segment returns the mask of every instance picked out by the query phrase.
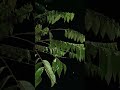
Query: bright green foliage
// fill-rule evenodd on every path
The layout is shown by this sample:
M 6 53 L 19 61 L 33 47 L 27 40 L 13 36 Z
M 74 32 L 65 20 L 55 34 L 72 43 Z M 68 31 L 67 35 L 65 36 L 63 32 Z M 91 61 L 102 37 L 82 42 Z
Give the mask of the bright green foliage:
M 51 54 L 55 57 L 61 57 L 65 55 L 66 53 L 70 48 L 70 47 L 67 42 L 60 41 L 56 40 L 51 40 L 50 47 L 49 45 L 50 53 Z M 64 46 L 64 47 L 63 48 L 63 46 Z M 68 46 L 68 47 L 67 48 L 67 46 Z
M 53 72 L 52 68 L 50 64 L 47 60 L 42 60 L 42 61 L 44 65 L 45 70 L 47 74 L 51 81 L 51 87 L 53 87 L 56 82 L 56 77 Z
M 35 67 L 35 73 L 41 66 L 42 68 L 42 62 L 40 62 L 36 64 Z
M 54 56 L 55 57 L 61 57 L 65 55 L 65 54 L 69 52 L 69 58 L 74 58 L 80 61 L 85 59 L 85 49 L 84 44 L 76 44 L 62 41 L 56 40 L 51 40 L 51 42 L 49 46 L 49 47 L 42 46 L 40 45 L 36 45 L 36 49 L 40 50 L 39 51 L 48 53 Z
M 66 20 L 69 24 L 70 19 L 72 21 L 74 17 L 74 13 L 64 12 L 59 12 L 52 10 L 54 11 L 50 11 L 48 12 L 47 21 L 51 24 L 53 24 L 61 18 L 65 19 L 64 20 L 64 23 Z
M 115 82 L 117 73 L 119 78 L 120 78 L 120 64 L 119 66 L 120 60 L 119 61 L 120 56 L 120 52 L 119 52 L 117 47 L 117 43 L 105 43 L 85 41 L 85 37 L 84 35 L 72 29 L 62 29 L 65 31 L 64 35 L 67 39 L 71 39 L 78 43 L 79 44 L 67 42 L 59 40 L 55 40 L 52 34 L 52 29 L 50 30 L 48 26 L 46 31 L 44 30 L 41 27 L 41 31 L 42 29 L 44 31 L 40 33 L 46 33 L 42 36 L 47 35 L 49 36 L 48 39 L 47 39 L 41 38 L 40 34 L 37 35 L 40 36 L 36 38 L 39 38 L 35 40 L 38 42 L 47 43 L 47 45 L 38 44 L 35 46 L 36 50 L 45 54 L 47 54 L 46 53 L 51 55 L 55 58 L 52 63 L 52 67 L 49 62 L 49 66 L 51 66 L 48 68 L 52 68 L 50 71 L 54 73 L 55 74 L 57 73 L 60 78 L 60 76 L 63 70 L 66 72 L 66 66 L 61 61 L 62 57 L 66 57 L 67 52 L 69 54 L 68 58 L 73 58 L 80 61 L 84 61 L 86 67 L 88 71 L 88 73 L 94 75 L 98 73 L 102 80 L 104 77 L 108 84 L 109 84 L 112 77 L 112 74 Z M 91 10 L 87 10 L 85 18 L 85 27 L 87 31 L 88 31 L 92 30 L 95 36 L 97 36 L 99 32 L 102 38 L 104 38 L 106 34 L 107 35 L 109 39 L 113 41 L 114 39 L 119 37 L 120 35 L 120 28 L 119 23 L 116 23 L 115 20 L 109 18 L 99 13 L 95 12 Z M 74 18 L 74 14 L 73 13 L 53 11 L 47 11 L 46 9 L 45 13 L 35 16 L 41 20 L 40 22 L 44 22 L 42 24 L 46 23 L 47 21 L 49 24 L 49 26 L 56 23 L 58 20 L 63 19 L 69 23 Z M 93 64 L 92 57 L 94 60 L 97 55 L 99 56 L 99 64 L 97 65 Z M 37 30 L 36 33 L 39 33 L 40 29 L 35 29 Z M 86 51 L 86 59 L 85 56 L 85 49 Z M 86 45 L 82 44 L 85 42 L 85 44 Z M 51 77 L 48 74 L 49 78 Z M 48 70 L 49 73 L 49 69 L 46 69 Z M 43 17 L 44 19 L 44 20 L 42 19 Z
M 54 73 L 58 72 L 57 73 L 60 78 L 60 76 L 63 69 L 64 71 L 64 75 L 66 73 L 66 69 L 67 69 L 66 65 L 63 63 L 57 58 L 55 58 L 52 63 L 52 68 Z
M 43 73 L 44 67 L 40 67 L 40 69 L 39 67 L 35 73 L 35 87 L 42 81 L 41 74 Z M 35 65 L 35 67 L 36 67 L 36 66 Z
M 56 82 L 55 74 L 57 73 L 60 78 L 60 76 L 63 70 L 65 75 L 67 69 L 66 65 L 63 62 L 62 63 L 60 58 L 65 57 L 66 54 L 69 53 L 69 58 L 75 58 L 77 60 L 82 61 L 80 60 L 85 60 L 85 48 L 83 43 L 85 42 L 85 36 L 82 34 L 77 32 L 77 31 L 70 29 L 63 29 L 65 30 L 65 34 L 64 34 L 66 38 L 71 39 L 72 39 L 77 42 L 80 42 L 80 44 L 77 44 L 63 41 L 59 40 L 54 40 L 53 34 L 49 28 L 50 27 L 47 27 L 43 29 L 41 24 L 37 24 L 35 28 L 35 39 L 36 43 L 39 42 L 44 43 L 42 44 L 47 44 L 46 46 L 41 44 L 37 44 L 35 45 L 35 49 L 42 53 L 51 55 L 55 58 L 52 63 L 52 67 L 48 61 L 44 61 L 44 68 L 47 68 L 45 69 L 47 74 L 51 81 L 51 86 L 53 86 Z M 65 21 L 69 23 L 69 22 L 73 20 L 74 16 L 74 13 L 64 12 L 52 11 L 48 11 L 46 10 L 45 12 L 36 16 L 35 18 L 38 18 L 43 25 L 46 22 L 47 22 L 51 25 L 57 22 L 58 20 L 63 19 L 65 19 L 64 20 L 63 24 Z M 38 63 L 41 64 L 39 63 L 43 62 L 43 59 L 40 60 L 42 61 L 39 61 L 41 57 L 42 56 L 38 55 L 40 57 L 36 59 L 36 63 L 37 68 L 39 66 Z M 44 36 L 50 36 L 46 39 L 44 39 Z M 39 68 L 42 67 L 41 65 Z
M 43 29 L 42 30 L 42 25 L 38 24 L 37 26 L 36 24 L 35 31 L 35 42 L 39 42 L 41 39 L 41 37 L 46 35 L 47 33 L 48 35 L 49 29 L 48 27 L 47 27 Z
M 74 41 L 81 42 L 81 43 L 85 42 L 85 36 L 82 34 L 76 31 L 71 29 L 67 29 L 66 31 L 65 29 L 65 37 L 69 39 L 73 39 Z
M 68 23 L 73 20 L 74 16 L 74 13 L 64 12 L 60 12 L 52 10 L 53 11 L 47 11 L 44 13 L 36 16 L 35 18 L 39 18 L 40 19 L 45 20 L 46 17 L 48 19 L 46 20 L 49 24 L 53 24 L 57 22 L 58 20 L 63 19 L 64 19 L 64 22 L 68 22 Z M 41 17 L 42 17 L 42 18 L 41 19 Z M 43 22 L 44 22 L 44 21 L 43 20 Z
M 69 53 L 69 57 L 72 58 L 74 58 L 80 61 L 81 62 L 83 60 L 85 60 L 85 49 L 84 44 L 72 44 L 73 46 L 70 51 Z

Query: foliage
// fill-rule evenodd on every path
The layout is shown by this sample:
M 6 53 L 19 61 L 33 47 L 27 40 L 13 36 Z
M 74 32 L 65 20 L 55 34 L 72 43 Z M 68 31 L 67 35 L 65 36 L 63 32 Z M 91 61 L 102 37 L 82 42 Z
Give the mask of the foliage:
M 113 19 L 108 18 L 108 17 L 96 12 L 92 10 L 87 9 L 86 11 L 85 20 L 85 26 L 87 31 L 92 30 L 96 36 L 97 36 L 100 31 L 100 34 L 103 39 L 105 35 L 106 34 L 109 38 L 109 39 L 113 41 L 114 39 L 120 37 L 120 27 L 118 22 L 114 22 L 116 21 Z
M 70 29 L 61 29 L 64 30 L 64 36 L 69 39 L 71 39 L 77 42 L 79 42 L 79 44 L 67 42 L 59 40 L 55 40 L 53 36 L 52 29 L 49 29 L 49 28 L 47 25 L 44 29 L 42 25 L 44 23 L 47 22 L 51 25 L 52 25 L 61 19 L 64 19 L 64 22 L 68 22 L 68 24 L 70 20 L 72 21 L 74 17 L 74 13 L 64 12 L 60 12 L 52 10 L 53 11 L 46 11 L 42 14 L 37 15 L 36 18 L 39 20 L 41 20 L 41 17 L 45 16 L 44 17 L 44 21 L 40 21 L 40 22 L 44 22 L 41 24 L 41 23 L 36 24 L 35 31 L 35 39 L 36 43 L 35 47 L 36 51 L 36 55 L 34 55 L 39 57 L 36 59 L 36 63 L 35 67 L 37 68 L 36 75 L 37 73 L 37 71 L 40 69 L 45 68 L 45 70 L 47 74 L 51 81 L 51 87 L 56 83 L 56 79 L 55 74 L 56 72 L 60 78 L 60 76 L 62 71 L 64 70 L 64 75 L 65 73 L 67 68 L 65 64 L 61 61 L 62 57 L 66 57 L 68 53 L 69 57 L 68 55 L 67 57 L 71 58 L 74 58 L 80 61 L 84 60 L 85 58 L 85 50 L 83 42 L 85 42 L 85 36 L 83 34 L 79 33 L 74 30 Z M 49 54 L 53 56 L 54 58 L 51 64 L 48 60 L 44 60 L 40 54 L 38 53 L 41 52 L 45 54 Z M 35 77 L 36 82 L 37 80 L 38 77 L 42 78 L 41 75 Z M 38 84 L 38 82 L 35 83 L 35 86 L 39 85 Z M 48 36 L 48 38 L 46 39 L 43 37 Z M 43 73 L 42 69 L 41 72 L 38 72 L 38 73 L 42 73 Z M 41 64 L 42 62 L 44 65 L 43 67 Z M 42 45 L 42 42 L 43 44 L 47 44 L 46 45 Z M 39 80 L 39 84 L 40 82 L 42 80 Z M 39 41 L 41 44 L 38 44 Z M 38 69 L 38 65 L 40 65 L 39 67 Z
M 0 4 L 0 9 L 1 7 L 0 14 L 0 22 L 1 20 L 0 26 L 0 30 L 1 28 L 0 33 L 0 40 L 6 36 L 9 36 L 13 34 L 14 23 L 15 24 L 22 22 L 20 23 L 22 23 L 24 19 L 29 19 L 30 13 L 32 12 L 33 8 L 31 4 L 26 4 L 22 6 L 20 7 L 22 8 L 16 8 L 17 4 L 16 6 L 17 0 L 2 0 Z
M 31 57 L 32 55 L 30 54 L 34 52 L 33 51 L 28 49 L 24 49 L 17 46 L 13 45 L 10 44 L 6 41 L 5 43 L 5 39 L 13 38 L 15 41 L 19 40 L 27 42 L 31 43 L 30 42 L 30 41 L 24 39 L 16 36 L 20 34 L 18 34 L 14 33 L 15 28 L 14 30 L 15 25 L 22 23 L 26 19 L 30 20 L 30 14 L 32 13 L 33 7 L 31 3 L 25 3 L 25 4 L 18 7 L 18 0 L 1 0 L 0 3 L 0 36 L 0 42 L 4 42 L 0 44 L 0 90 L 18 90 L 16 89 L 25 90 L 34 90 L 34 86 L 29 82 L 24 80 L 18 80 L 16 77 L 16 75 L 14 75 L 12 70 L 11 68 L 13 64 L 14 66 L 14 62 L 16 62 L 27 65 L 34 65 L 34 62 Z M 11 67 L 10 65 L 9 67 L 8 61 L 12 63 Z M 26 34 L 24 33 L 23 33 L 19 35 Z M 12 81 L 13 83 L 10 82 Z
M 47 43 L 47 46 L 38 44 L 35 46 L 38 51 L 52 55 L 54 58 L 52 65 L 54 74 L 56 71 L 58 75 L 60 78 L 61 71 L 62 73 L 63 67 L 62 62 L 59 60 L 63 57 L 64 57 L 69 53 L 68 57 L 70 58 L 74 58 L 79 61 L 84 60 L 86 68 L 87 69 L 89 75 L 91 73 L 92 75 L 99 74 L 102 80 L 104 77 L 108 84 L 110 83 L 112 76 L 113 76 L 115 82 L 117 74 L 119 77 L 120 70 L 118 65 L 120 56 L 119 52 L 117 48 L 117 44 L 116 42 L 112 43 L 105 43 L 86 41 L 86 43 L 85 40 L 85 36 L 77 31 L 70 29 L 61 29 L 65 31 L 65 34 L 64 34 L 66 38 L 71 39 L 77 42 L 79 42 L 79 44 L 72 43 L 59 40 L 55 40 L 53 36 L 51 31 L 54 30 L 59 30 L 57 29 L 49 29 L 48 27 L 42 28 L 42 25 L 40 24 L 35 25 L 40 27 L 35 29 L 36 31 L 36 33 L 41 31 L 41 36 L 39 33 L 39 37 L 35 37 L 37 42 L 46 43 L 43 37 L 46 35 L 50 36 L 48 37 L 50 38 L 46 40 L 50 43 Z M 115 22 L 115 20 L 102 15 L 102 14 L 96 12 L 92 10 L 86 10 L 85 23 L 85 27 L 87 31 L 88 31 L 92 30 L 96 37 L 97 36 L 99 32 L 102 38 L 104 38 L 106 34 L 107 35 L 109 39 L 113 41 L 114 39 L 119 37 L 119 24 Z M 64 11 L 64 14 L 61 12 L 56 11 L 52 10 L 54 11 L 44 11 L 46 12 L 37 16 L 38 20 L 39 19 L 43 16 L 47 18 L 43 20 L 43 23 L 48 22 L 51 26 L 61 18 L 63 18 L 65 23 L 66 20 L 69 23 L 70 18 L 74 16 L 69 16 L 75 14 L 71 14 L 66 17 Z M 94 59 L 98 56 L 99 58 L 99 63 L 98 65 L 93 63 L 93 59 Z M 86 47 L 86 60 L 85 57 L 85 48 Z M 54 60 L 55 61 L 57 66 L 53 65 L 55 64 Z M 84 41 L 85 43 L 85 47 L 84 47 L 84 43 L 83 45 Z M 56 70 L 58 70 L 57 67 L 59 67 L 59 71 Z M 68 17 L 69 19 L 68 21 L 67 19 Z
M 99 63 L 98 67 L 100 68 L 92 68 L 93 72 L 92 70 L 92 74 L 94 72 L 98 73 L 101 78 L 103 79 L 105 76 L 105 78 L 108 83 L 109 84 L 112 77 L 112 75 L 114 75 L 113 79 L 115 80 L 113 81 L 116 81 L 116 77 L 117 73 L 119 76 L 120 69 L 119 65 L 116 64 L 120 62 L 119 60 L 120 58 L 120 53 L 117 48 L 117 44 L 115 43 L 100 43 L 90 42 L 86 42 L 86 50 L 87 48 L 86 55 L 86 59 L 89 60 L 89 63 L 93 61 L 92 60 L 90 57 L 95 58 L 98 53 L 99 57 Z M 88 67 L 89 68 L 92 66 Z
M 99 42 L 85 41 L 85 36 L 79 32 L 71 28 L 63 29 L 65 28 L 59 29 L 49 27 L 55 24 L 60 21 L 58 20 L 63 20 L 63 23 L 67 22 L 68 23 L 74 19 L 75 14 L 71 12 L 61 12 L 53 10 L 51 11 L 46 10 L 46 8 L 38 2 L 36 0 L 35 4 L 36 10 L 33 15 L 33 7 L 31 3 L 29 3 L 22 5 L 19 9 L 17 6 L 17 0 L 1 0 L 0 5 L 0 37 L 0 41 L 4 40 L 5 37 L 9 38 L 10 37 L 12 38 L 21 40 L 32 44 L 35 45 L 35 54 L 36 60 L 32 60 L 32 56 L 31 53 L 34 53 L 34 51 L 32 50 L 20 48 L 16 46 L 8 45 L 4 44 L 0 44 L 0 90 L 5 89 L 3 90 L 15 89 L 32 90 L 35 88 L 29 82 L 22 80 L 17 80 L 11 69 L 7 63 L 7 59 L 9 62 L 9 60 L 25 64 L 26 65 L 34 65 L 35 62 L 35 87 L 36 87 L 41 83 L 42 79 L 42 75 L 45 71 L 51 81 L 51 87 L 52 87 L 57 83 L 56 76 L 60 77 L 62 72 L 66 73 L 67 67 L 62 61 L 63 58 L 73 58 L 80 62 L 84 62 L 86 69 L 88 73 L 93 75 L 98 74 L 101 78 L 106 80 L 108 84 L 110 83 L 112 76 L 115 82 L 116 80 L 116 76 L 118 76 L 119 77 L 119 81 L 120 83 L 120 65 L 119 67 L 120 59 L 120 52 L 117 47 L 117 42 L 113 42 L 113 41 L 119 37 L 120 37 L 120 27 L 118 22 L 103 15 L 92 10 L 87 9 L 86 11 L 85 20 L 85 25 L 86 31 L 92 31 L 96 37 L 100 34 L 100 35 L 104 40 L 106 34 L 108 37 L 113 43 L 105 43 Z M 34 20 L 38 20 L 35 23 L 35 43 L 34 43 L 30 41 L 19 37 L 13 33 L 14 31 L 14 26 L 17 24 L 23 23 L 25 19 L 30 20 L 30 16 L 32 13 Z M 75 43 L 67 42 L 69 41 L 56 40 L 56 38 L 54 38 L 53 32 L 57 30 L 60 32 L 60 30 L 64 31 L 64 36 L 66 39 L 75 41 Z M 46 58 L 42 57 L 41 53 L 47 56 L 48 55 L 52 56 L 54 58 L 50 58 L 50 61 L 45 59 Z M 7 82 L 12 79 L 15 83 L 15 85 L 11 85 L 6 87 Z M 96 59 L 96 57 L 99 57 L 98 64 L 94 63 L 93 59 Z M 27 33 L 21 33 L 21 35 L 23 34 L 27 35 L 29 32 Z M 86 54 L 86 59 L 85 57 Z
M 118 74 L 119 80 L 120 83 L 120 66 L 117 64 L 120 63 L 120 51 L 118 51 L 117 44 L 117 42 L 108 43 L 96 42 L 86 41 L 86 60 L 88 61 L 88 65 L 87 63 L 86 65 L 88 69 L 88 71 L 92 71 L 90 72 L 94 74 L 99 74 L 102 80 L 104 77 L 108 84 L 110 83 L 112 76 L 114 80 L 116 83 L 116 77 Z M 120 27 L 118 22 L 114 22 L 116 21 L 113 19 L 111 19 L 103 15 L 92 10 L 86 10 L 85 23 L 86 27 L 85 25 L 87 31 L 88 31 L 92 30 L 95 35 L 95 36 L 99 35 L 99 32 L 101 36 L 104 40 L 105 35 L 107 35 L 110 40 L 110 41 L 114 41 L 114 39 L 118 39 L 116 38 L 120 37 Z M 94 64 L 93 65 L 92 57 L 94 60 L 97 56 L 98 54 L 99 62 L 98 60 L 99 64 L 98 65 Z

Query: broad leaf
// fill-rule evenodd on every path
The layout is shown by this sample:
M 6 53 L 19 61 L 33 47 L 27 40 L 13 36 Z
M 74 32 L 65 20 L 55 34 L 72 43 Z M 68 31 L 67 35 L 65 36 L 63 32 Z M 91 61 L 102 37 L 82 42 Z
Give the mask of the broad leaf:
M 56 77 L 53 72 L 52 68 L 50 64 L 47 60 L 43 60 L 43 62 L 45 69 L 46 72 L 51 81 L 51 87 L 53 87 L 56 82 Z
M 42 66 L 42 62 L 40 62 L 36 64 L 35 67 L 35 72 Z
M 58 75 L 60 78 L 61 73 L 63 69 L 63 63 L 57 58 L 55 58 L 52 63 L 52 67 L 55 74 L 56 71 Z
M 20 90 L 35 90 L 34 86 L 30 83 L 30 82 L 21 80 L 19 81 L 20 85 L 19 83 Z
M 38 84 L 42 81 L 41 74 L 43 73 L 44 67 L 40 67 L 35 73 L 35 86 L 36 88 Z

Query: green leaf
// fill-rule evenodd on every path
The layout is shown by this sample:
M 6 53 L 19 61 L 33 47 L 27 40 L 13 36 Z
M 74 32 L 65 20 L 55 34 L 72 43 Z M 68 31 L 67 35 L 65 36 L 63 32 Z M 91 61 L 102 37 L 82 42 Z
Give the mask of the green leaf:
M 42 81 L 41 74 L 43 73 L 44 67 L 40 67 L 35 73 L 35 86 L 36 88 L 38 84 Z
M 57 61 L 57 73 L 60 78 L 61 73 L 63 69 L 63 64 L 58 58 Z
M 60 77 L 62 71 L 64 68 L 64 75 L 66 73 L 66 69 L 67 69 L 66 65 L 63 63 L 57 58 L 55 58 L 52 63 L 53 72 L 55 73 L 56 71 L 59 77 Z
M 66 13 L 67 22 L 69 23 L 70 19 L 70 15 L 69 14 L 71 13 Z
M 66 73 L 67 68 L 65 64 L 63 64 L 64 74 Z
M 52 69 L 55 74 L 57 70 L 57 59 L 55 58 L 52 63 Z
M 114 40 L 115 38 L 115 32 L 112 26 L 113 26 L 111 22 L 111 20 L 107 20 L 107 27 L 106 25 L 107 29 L 107 32 L 106 32 L 110 40 Z
M 106 27 L 106 22 L 107 20 L 102 17 L 100 17 L 100 33 L 102 38 L 104 38 L 107 28 Z
M 74 17 L 74 13 L 71 13 L 70 16 L 70 20 L 72 21 Z
M 91 28 L 93 24 L 93 15 L 92 14 L 88 9 L 85 16 L 85 27 L 88 32 Z
M 35 72 L 42 66 L 42 62 L 40 62 L 36 64 L 35 67 Z
M 61 15 L 58 14 L 58 16 L 57 14 L 54 20 L 54 23 L 58 21 L 61 17 Z
M 56 82 L 56 77 L 49 62 L 47 60 L 43 60 L 43 62 L 45 69 L 46 72 L 51 81 L 51 87 L 53 87 Z
M 19 83 L 20 87 L 19 85 L 20 89 L 21 90 L 35 90 L 34 86 L 30 83 L 31 82 L 21 80 L 19 81 L 20 85 Z
M 105 80 L 106 80 L 108 85 L 109 85 L 112 77 L 112 73 L 107 73 L 105 76 Z
M 98 32 L 99 32 L 100 24 L 100 20 L 98 16 L 94 15 L 93 18 L 94 16 L 93 21 L 92 29 L 95 35 L 97 36 Z

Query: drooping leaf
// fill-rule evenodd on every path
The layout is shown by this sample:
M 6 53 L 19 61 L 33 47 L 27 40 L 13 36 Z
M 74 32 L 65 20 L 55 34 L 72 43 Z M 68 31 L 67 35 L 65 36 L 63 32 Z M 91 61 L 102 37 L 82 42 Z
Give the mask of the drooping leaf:
M 106 80 L 108 85 L 109 85 L 112 77 L 112 73 L 107 73 L 105 76 L 105 80 Z
M 94 19 L 93 17 L 93 22 L 92 29 L 95 35 L 96 37 L 99 31 L 100 25 L 100 21 L 99 16 L 95 15 L 93 15 Z
M 102 17 L 100 17 L 100 33 L 102 38 L 104 38 L 107 28 L 106 27 L 106 19 L 105 19 Z
M 42 81 L 41 74 L 43 73 L 44 67 L 40 67 L 35 73 L 35 86 L 36 88 L 41 81 Z
M 35 73 L 41 66 L 42 68 L 42 62 L 40 62 L 36 64 L 35 67 Z
M 57 57 L 56 59 L 56 69 L 58 70 L 56 70 L 59 77 L 60 77 L 61 73 L 63 69 L 63 64 Z
M 28 81 L 20 80 L 19 82 L 19 86 L 20 90 L 35 90 L 34 86 L 29 82 Z
M 115 35 L 113 25 L 114 24 L 110 21 L 112 20 L 107 20 L 106 24 L 107 22 L 107 26 L 105 27 L 107 27 L 106 31 L 108 32 L 106 32 L 110 40 L 114 40 L 115 39 Z
M 101 70 L 101 76 L 100 74 L 101 78 L 105 77 L 105 76 L 107 72 L 107 59 L 105 51 L 102 51 L 102 49 L 99 49 L 99 66 Z M 102 58 L 101 59 L 101 57 L 102 57 Z
M 85 36 L 82 34 L 76 31 L 71 29 L 67 29 L 66 31 L 65 29 L 65 37 L 69 39 L 73 39 L 74 41 L 81 42 L 81 43 L 85 42 Z
M 49 62 L 47 60 L 43 60 L 43 62 L 45 69 L 46 72 L 51 81 L 51 87 L 53 87 L 56 82 L 56 77 Z
M 113 78 L 114 82 L 116 82 L 116 78 L 117 74 L 116 72 L 113 72 L 112 76 L 113 74 Z
M 67 69 L 66 65 L 64 64 L 63 63 L 64 75 L 66 73 Z
M 60 77 L 62 71 L 64 70 L 64 75 L 66 72 L 67 68 L 65 64 L 61 62 L 58 58 L 55 58 L 52 63 L 52 67 L 54 74 L 56 71 L 59 77 Z
M 86 11 L 85 20 L 85 27 L 87 31 L 89 31 L 93 24 L 93 18 L 92 13 L 88 10 Z

